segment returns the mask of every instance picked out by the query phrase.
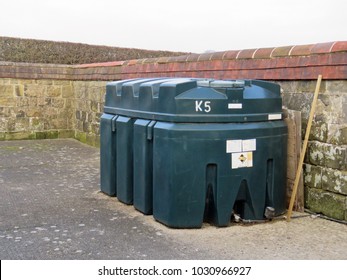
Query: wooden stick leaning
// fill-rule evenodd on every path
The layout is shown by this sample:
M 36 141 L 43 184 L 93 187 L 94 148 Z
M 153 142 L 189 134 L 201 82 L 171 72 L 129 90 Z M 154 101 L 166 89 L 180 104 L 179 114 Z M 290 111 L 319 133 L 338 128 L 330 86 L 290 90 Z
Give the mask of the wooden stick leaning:
M 291 219 L 292 212 L 298 187 L 299 182 L 305 155 L 311 128 L 315 110 L 316 104 L 318 99 L 318 95 L 322 78 L 322 75 L 319 75 L 317 81 L 313 99 L 310 113 L 307 125 L 304 141 L 300 156 L 299 162 L 297 168 L 295 179 L 291 196 L 291 198 L 287 213 L 287 221 L 288 223 Z

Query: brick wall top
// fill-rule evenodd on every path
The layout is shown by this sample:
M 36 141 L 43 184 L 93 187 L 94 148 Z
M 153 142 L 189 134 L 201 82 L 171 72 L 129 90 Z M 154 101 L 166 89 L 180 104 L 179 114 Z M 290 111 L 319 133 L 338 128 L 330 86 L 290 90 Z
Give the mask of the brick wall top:
M 322 74 L 324 79 L 347 79 L 347 41 L 346 41 L 268 48 L 249 49 L 187 55 L 175 57 L 164 57 L 111 62 L 76 65 L 72 66 L 0 62 L 0 77 L 7 78 L 30 78 L 37 79 L 41 78 L 54 79 L 83 80 L 114 80 L 140 77 L 173 76 L 180 77 L 184 76 L 221 79 L 240 79 L 244 78 L 274 80 L 305 80 L 316 79 L 318 75 Z

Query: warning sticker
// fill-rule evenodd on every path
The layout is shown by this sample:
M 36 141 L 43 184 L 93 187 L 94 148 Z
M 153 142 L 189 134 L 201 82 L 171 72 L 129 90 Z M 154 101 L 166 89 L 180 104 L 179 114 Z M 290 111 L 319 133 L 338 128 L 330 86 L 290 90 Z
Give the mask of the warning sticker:
M 231 156 L 231 165 L 232 169 L 236 169 L 240 168 L 251 167 L 253 166 L 253 152 L 244 152 L 240 153 L 232 153 Z
M 226 143 L 226 153 L 230 153 L 231 155 L 231 165 L 232 169 L 242 168 L 247 167 L 252 167 L 253 165 L 253 152 L 256 151 L 256 139 L 246 139 L 244 140 L 240 139 L 237 139 L 233 140 L 227 140 Z

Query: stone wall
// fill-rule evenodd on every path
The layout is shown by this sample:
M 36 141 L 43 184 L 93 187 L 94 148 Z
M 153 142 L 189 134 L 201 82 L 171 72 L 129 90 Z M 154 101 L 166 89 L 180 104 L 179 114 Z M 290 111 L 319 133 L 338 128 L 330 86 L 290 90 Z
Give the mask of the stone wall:
M 101 113 L 103 110 L 103 104 L 106 82 L 102 81 L 82 81 L 52 80 L 8 79 L 0 79 L 0 140 L 42 139 L 55 138 L 75 138 L 85 143 L 96 146 L 99 146 L 99 125 Z
M 332 42 L 313 45 L 219 52 L 210 54 L 192 55 L 168 58 L 146 59 L 70 66 L 64 65 L 35 64 L 0 62 L 0 140 L 52 138 L 61 137 L 74 137 L 81 141 L 95 146 L 99 146 L 99 122 L 103 107 L 105 87 L 107 81 L 129 78 L 163 76 L 184 76 L 213 78 L 217 79 L 254 78 L 274 81 L 280 83 L 283 93 L 283 103 L 289 109 L 301 111 L 303 132 L 305 129 L 318 73 L 323 75 L 317 110 L 314 120 L 304 167 L 305 206 L 311 210 L 339 220 L 347 220 L 347 73 L 347 42 Z
M 304 167 L 305 207 L 314 212 L 322 213 L 327 216 L 340 220 L 347 220 L 347 80 L 339 80 L 335 81 L 323 81 L 321 85 L 316 111 L 312 127 L 307 150 Z M 302 112 L 302 118 L 303 136 L 305 132 L 311 104 L 315 87 L 315 81 L 295 81 L 293 82 L 280 82 L 284 95 L 283 99 L 284 103 L 288 108 Z
M 31 139 L 38 139 L 64 137 L 74 137 L 75 125 L 74 116 L 75 112 L 75 100 L 72 81 L 48 80 L 20 79 L 0 79 L 0 140 Z
M 100 138 L 99 123 L 100 125 L 100 118 L 103 111 L 103 107 L 106 84 L 106 82 L 100 81 L 74 81 L 73 84 L 74 92 L 76 100 L 75 103 L 75 138 L 87 144 L 95 146 L 99 146 Z

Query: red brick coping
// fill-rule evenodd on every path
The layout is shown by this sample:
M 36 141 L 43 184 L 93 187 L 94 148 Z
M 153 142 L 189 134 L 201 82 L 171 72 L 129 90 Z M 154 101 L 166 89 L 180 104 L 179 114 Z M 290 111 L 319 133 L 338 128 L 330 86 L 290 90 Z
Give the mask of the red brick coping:
M 47 79 L 82 80 L 116 80 L 140 77 L 184 77 L 182 76 L 222 79 L 243 79 L 286 80 L 307 80 L 316 79 L 318 74 L 322 74 L 324 79 L 334 80 L 347 79 L 347 41 L 346 41 L 268 48 L 250 49 L 198 54 L 192 54 L 183 56 L 140 59 L 134 60 L 75 65 L 71 66 L 67 65 L 38 64 L 24 63 L 0 62 L 0 78 Z

